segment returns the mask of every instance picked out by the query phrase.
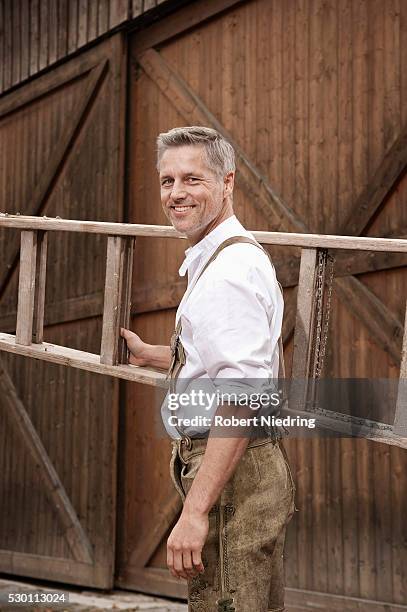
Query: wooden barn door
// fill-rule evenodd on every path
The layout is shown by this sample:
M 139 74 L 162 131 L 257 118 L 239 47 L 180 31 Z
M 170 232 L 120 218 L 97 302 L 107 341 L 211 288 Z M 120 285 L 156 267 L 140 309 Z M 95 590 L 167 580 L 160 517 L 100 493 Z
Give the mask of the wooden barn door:
M 90 586 L 109 587 L 113 584 L 115 545 L 117 447 L 118 417 L 118 381 L 112 378 L 9 354 L 1 353 L 0 361 L 0 571 L 15 574 Z M 119 222 L 123 220 L 123 125 L 126 69 L 122 35 L 117 35 L 0 98 L 0 141 L 1 155 L 0 210 L 4 212 L 77 219 Z M 101 236 L 51 232 L 48 238 L 48 256 L 44 340 L 96 353 L 100 352 L 101 322 L 107 240 Z M 7 230 L 0 233 L 0 330 L 15 333 L 18 274 L 19 232 Z
M 216 127 L 233 141 L 238 155 L 235 213 L 248 229 L 382 236 L 407 235 L 406 177 L 407 79 L 407 4 L 384 0 L 305 1 L 255 0 L 244 2 L 197 2 L 143 32 L 136 32 L 131 43 L 129 221 L 166 224 L 159 200 L 159 187 L 155 166 L 155 139 L 158 133 L 176 126 L 200 124 Z M 360 440 L 290 440 L 285 444 L 296 472 L 299 511 L 290 525 L 286 548 L 288 609 L 385 610 L 381 602 L 407 603 L 407 561 L 405 512 L 407 455 L 402 449 Z M 118 584 L 164 594 L 185 594 L 185 587 L 171 579 L 166 567 L 165 542 L 179 510 L 179 501 L 168 476 L 169 442 L 156 436 L 156 421 L 160 418 L 149 389 L 127 383 L 127 407 L 121 447 L 123 472 L 118 540 Z M 343 254 L 336 264 L 331 333 L 325 376 L 398 378 L 406 298 L 406 257 L 387 254 Z M 140 255 L 135 262 L 133 327 L 148 343 L 167 343 L 174 324 L 175 310 L 186 284 L 177 274 L 187 245 L 179 241 L 139 240 Z M 299 263 L 297 250 L 277 247 L 271 250 L 285 294 L 284 340 L 290 363 Z

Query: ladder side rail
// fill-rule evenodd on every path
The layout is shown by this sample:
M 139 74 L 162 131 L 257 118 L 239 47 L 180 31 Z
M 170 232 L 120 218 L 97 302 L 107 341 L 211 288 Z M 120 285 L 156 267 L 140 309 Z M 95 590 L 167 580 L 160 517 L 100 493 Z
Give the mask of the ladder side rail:
M 47 263 L 48 233 L 40 229 L 37 233 L 37 249 L 36 270 L 33 319 L 33 328 L 32 341 L 40 345 L 43 341 L 45 303 L 45 295 Z
M 108 236 L 106 264 L 105 290 L 104 297 L 102 333 L 100 356 L 100 362 L 109 365 L 115 365 L 127 363 L 127 351 L 125 347 L 124 340 L 120 335 L 120 326 L 129 327 L 130 318 L 131 300 L 132 266 L 135 237 Z
M 309 382 L 308 378 L 311 355 L 314 319 L 316 302 L 315 297 L 315 286 L 317 270 L 317 249 L 302 248 L 301 253 L 301 257 L 298 288 L 297 299 L 297 307 L 294 334 L 294 342 L 292 368 L 292 380 L 290 388 L 289 410 L 304 410 L 306 404 Z
M 37 231 L 29 230 L 22 230 L 20 237 L 20 259 L 17 312 L 16 333 L 16 343 L 27 346 L 32 344 L 34 312 L 37 254 Z

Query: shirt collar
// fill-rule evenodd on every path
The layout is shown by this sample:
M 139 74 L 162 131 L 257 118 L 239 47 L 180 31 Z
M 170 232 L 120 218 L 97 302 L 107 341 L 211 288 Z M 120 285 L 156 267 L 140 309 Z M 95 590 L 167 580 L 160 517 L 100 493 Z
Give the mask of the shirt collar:
M 184 276 L 190 266 L 197 258 L 210 253 L 211 255 L 223 241 L 232 236 L 240 234 L 241 235 L 247 233 L 247 232 L 235 215 L 232 215 L 217 226 L 201 240 L 196 244 L 188 248 L 185 252 L 185 258 L 179 269 L 179 275 Z

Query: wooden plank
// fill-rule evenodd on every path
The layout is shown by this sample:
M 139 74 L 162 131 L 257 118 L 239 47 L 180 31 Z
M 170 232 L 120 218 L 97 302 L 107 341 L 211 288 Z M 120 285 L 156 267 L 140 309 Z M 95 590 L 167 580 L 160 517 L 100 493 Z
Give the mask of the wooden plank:
M 88 41 L 95 39 L 97 35 L 98 18 L 99 2 L 88 3 L 88 20 L 87 37 Z
M 39 54 L 38 69 L 40 70 L 44 68 L 48 65 L 49 61 L 48 51 L 49 43 L 49 36 L 48 13 L 48 2 L 44 1 L 39 1 L 40 13 L 40 24 L 39 28 L 40 32 L 39 41 Z
M 127 0 L 109 0 L 110 8 L 109 24 L 109 28 L 114 28 L 125 21 L 130 18 L 130 2 Z
M 131 315 L 170 309 L 178 306 L 186 288 L 186 282 L 177 276 L 167 282 L 157 283 L 136 288 L 132 294 L 132 302 Z M 78 297 L 47 303 L 44 324 L 50 325 L 102 315 L 103 311 L 103 293 L 97 292 Z M 340 253 L 336 254 L 335 277 L 346 276 L 352 274 L 360 274 L 373 271 L 390 269 L 406 265 L 406 255 L 402 254 L 363 252 L 352 255 L 345 253 L 343 258 L 339 258 Z M 295 287 L 298 282 L 300 258 L 295 257 L 290 260 L 273 258 L 277 272 L 277 276 L 283 287 Z M 15 331 L 16 311 L 11 311 L 0 317 L 0 330 L 11 333 Z M 293 312 L 293 317 L 289 316 L 289 305 L 286 300 L 284 320 L 284 327 L 289 327 L 288 320 L 292 322 L 291 329 L 287 329 L 287 338 L 293 332 L 295 320 L 295 308 Z
M 392 556 L 392 563 L 393 601 L 401 604 L 407 601 L 407 570 L 406 557 L 407 523 L 405 519 L 405 513 L 402 511 L 393 511 L 392 516 L 392 530 L 391 541 L 393 553 Z M 391 459 L 391 494 L 388 503 L 391 509 L 405 508 L 407 496 L 407 480 L 404 475 L 407 473 L 407 453 L 395 447 L 390 447 Z
M 68 33 L 67 50 L 68 54 L 76 50 L 78 46 L 77 44 L 78 30 L 78 0 L 70 0 L 68 4 Z
M 24 356 L 51 362 L 61 365 L 69 366 L 101 374 L 113 376 L 127 380 L 155 386 L 165 387 L 166 372 L 158 369 L 146 368 L 130 365 L 121 365 L 113 366 L 100 363 L 100 355 L 86 352 L 45 342 L 40 345 L 36 344 L 32 344 L 28 346 L 15 343 L 15 336 L 0 332 L 0 349 L 5 351 Z
M 144 312 L 149 312 L 173 308 L 178 306 L 186 289 L 186 280 L 177 280 L 175 279 L 164 283 L 155 283 L 154 285 L 138 288 L 133 292 L 132 309 L 132 314 L 135 315 Z
M 109 8 L 110 0 L 99 0 L 98 6 L 97 27 L 97 36 L 101 36 L 104 33 L 109 29 Z
M 48 166 L 42 174 L 40 179 L 27 206 L 27 212 L 34 212 L 38 215 L 45 209 L 48 197 L 50 194 L 73 146 L 87 112 L 94 99 L 96 90 L 104 75 L 108 61 L 104 60 L 90 72 L 82 97 L 76 108 L 75 113 L 70 118 L 53 154 L 50 158 Z M 14 239 L 10 244 L 4 267 L 0 272 L 0 296 L 2 295 L 14 270 L 18 260 L 18 244 Z
M 209 125 L 219 131 L 232 145 L 235 151 L 237 172 L 236 181 L 256 208 L 261 211 L 274 230 L 283 229 L 287 231 L 306 232 L 306 226 L 290 207 L 285 203 L 269 184 L 265 177 L 248 158 L 241 148 L 185 81 L 167 64 L 160 54 L 150 48 L 137 58 L 138 62 L 149 77 L 157 86 L 161 92 L 189 124 Z
M 0 227 L 11 227 L 19 229 L 41 229 L 49 231 L 69 231 L 122 236 L 150 236 L 187 239 L 186 237 L 178 232 L 171 226 L 140 224 L 87 221 L 81 221 L 25 215 L 16 215 L 0 212 Z M 342 236 L 304 233 L 276 232 L 250 230 L 258 242 L 265 244 L 285 246 L 294 246 L 304 248 L 327 248 L 336 249 L 407 253 L 407 240 L 399 238 L 381 238 Z
M 346 508 L 346 512 L 342 512 L 342 531 L 343 553 L 343 584 L 344 592 L 352 596 L 356 596 L 359 591 L 358 560 L 358 519 L 357 504 L 358 494 L 356 478 L 356 467 L 357 445 L 359 441 L 352 438 L 345 437 L 340 440 L 342 452 L 341 457 L 341 507 Z
M 12 59 L 12 80 L 11 84 L 14 85 L 20 81 L 21 75 L 21 14 L 19 4 L 19 2 L 17 6 L 15 1 L 12 2 L 12 41 L 13 46 Z
M 350 253 L 339 252 L 335 254 L 335 277 L 362 274 L 369 272 L 387 270 L 395 268 L 407 266 L 407 257 L 403 254 L 387 252 L 373 252 L 363 251 L 365 252 Z M 290 262 L 293 269 L 295 264 Z
M 94 55 L 90 54 L 85 56 L 77 63 L 67 64 L 64 68 L 62 78 L 59 71 L 52 71 L 33 81 L 29 87 L 20 88 L 15 91 L 9 93 L 0 100 L 0 118 L 3 118 L 9 114 L 15 112 L 21 107 L 29 104 L 37 98 L 50 93 L 54 90 L 60 87 L 62 83 L 66 84 L 75 79 L 96 68 L 99 63 L 95 59 Z
M 103 292 L 96 292 L 78 297 L 70 298 L 46 304 L 44 316 L 44 326 L 53 325 L 102 315 L 103 311 Z M 11 333 L 15 331 L 16 311 L 12 311 L 7 314 L 0 317 L 0 330 Z
M 78 5 L 78 32 L 77 43 L 78 47 L 85 45 L 88 41 L 87 30 L 88 32 L 88 4 L 87 0 L 78 0 L 79 4 Z
M 115 236 L 108 236 L 105 289 L 103 316 L 103 322 L 100 359 L 102 364 L 115 365 L 122 363 L 127 363 L 127 351 L 124 340 L 120 335 L 120 327 L 129 328 L 131 304 L 130 306 L 132 274 L 132 267 L 134 244 L 134 238 L 126 238 Z
M 11 573 L 25 577 L 32 576 L 40 579 L 49 580 L 50 575 L 61 582 L 66 583 L 68 578 L 70 583 L 77 584 L 83 586 L 84 582 L 87 586 L 98 586 L 105 588 L 106 581 L 94 568 L 93 564 L 81 563 L 73 559 L 65 558 L 61 558 L 0 549 L 0 571 L 10 574 Z
M 156 522 L 154 527 L 143 539 L 137 548 L 133 551 L 127 564 L 128 566 L 141 567 L 145 566 L 156 550 L 182 508 L 182 502 L 178 492 L 174 490 L 160 513 L 160 520 Z
M 103 316 L 103 323 L 100 362 L 106 364 L 117 365 L 118 343 L 119 334 L 118 323 L 120 308 L 120 293 L 122 277 L 121 274 L 122 253 L 123 243 L 121 237 L 109 236 L 107 244 L 106 271 Z
M 286 587 L 285 592 L 285 601 L 287 612 L 321 612 L 321 610 L 332 612 L 387 612 L 402 612 L 407 610 L 407 606 L 361 598 L 344 596 Z M 126 588 L 138 588 L 148 593 L 165 595 L 171 597 L 186 598 L 187 594 L 186 584 L 174 579 L 169 575 L 168 570 L 155 568 L 135 569 L 128 568 L 122 570 L 117 578 L 117 585 Z
M 11 0 L 6 0 L 2 4 L 3 11 L 4 33 L 4 54 L 3 58 L 4 63 L 3 74 L 3 91 L 8 89 L 12 84 L 12 64 L 13 54 L 12 31 L 12 5 Z
M 375 540 L 375 564 L 380 580 L 377 584 L 376 598 L 379 596 L 386 601 L 393 601 L 392 576 L 393 571 L 392 562 L 393 553 L 391 540 L 392 534 L 392 517 L 395 511 L 389 502 L 391 498 L 391 472 L 390 447 L 382 444 L 377 445 L 375 444 L 372 450 L 372 460 L 370 467 L 373 474 L 373 495 L 374 519 L 375 528 L 372 540 Z M 373 595 L 372 589 L 370 584 L 369 594 Z
M 336 94 L 338 119 L 338 148 L 337 152 L 338 166 L 337 172 L 338 188 L 338 193 L 335 199 L 336 205 L 336 228 L 343 223 L 343 217 L 353 199 L 353 181 L 349 180 L 353 172 L 353 148 L 352 144 L 353 116 L 353 102 L 354 97 L 353 86 L 353 70 L 354 56 L 352 22 L 352 8 L 353 0 L 343 0 L 340 6 L 338 4 L 338 61 L 337 65 L 338 75 L 338 90 Z
M 205 0 L 205 2 L 194 2 L 169 15 L 163 20 L 150 26 L 138 32 L 134 40 L 134 44 L 133 49 L 136 54 L 151 48 L 182 33 L 232 7 L 241 3 L 245 0 Z M 140 13 L 141 0 L 133 0 L 133 18 L 136 15 L 134 11 L 136 10 L 138 15 L 145 10 L 144 5 Z
M 343 301 L 348 306 L 355 316 L 359 318 L 367 327 L 371 332 L 375 340 L 383 350 L 389 353 L 396 364 L 400 363 L 403 329 L 402 325 L 389 309 L 364 285 L 354 278 L 338 278 L 334 280 L 335 289 Z
M 401 365 L 400 366 L 399 384 L 395 416 L 394 425 L 394 430 L 398 435 L 407 436 L 407 302 L 406 304 L 406 309 L 404 327 L 404 333 L 402 345 Z
M 370 272 L 381 271 L 407 266 L 407 255 L 400 253 L 364 251 L 348 253 L 339 250 L 335 255 L 334 277 L 340 277 L 363 274 Z M 297 285 L 298 281 L 300 262 L 300 257 L 294 256 L 290 258 L 284 257 L 274 257 L 273 259 L 279 281 L 285 287 L 293 287 Z
M 407 124 L 403 129 L 400 134 L 384 157 L 377 170 L 373 174 L 372 179 L 361 193 L 352 207 L 352 212 L 343 227 L 341 233 L 348 235 L 360 235 L 367 226 L 370 220 L 393 188 L 404 172 L 407 166 Z
M 186 582 L 174 579 L 170 574 L 168 569 L 154 568 L 134 568 L 127 565 L 121 569 L 116 577 L 115 585 L 125 588 L 127 587 L 132 590 L 138 589 L 144 592 L 159 595 L 186 599 L 187 595 L 187 589 Z
M 133 264 L 134 259 L 135 237 L 121 239 L 124 240 L 122 271 L 123 269 L 122 290 L 120 296 L 120 313 L 118 329 L 118 340 L 119 344 L 118 349 L 118 364 L 128 364 L 128 353 L 127 344 L 120 334 L 120 327 L 130 329 L 132 290 Z
M 85 563 L 91 563 L 93 559 L 92 547 L 81 525 L 74 509 L 51 461 L 23 405 L 0 357 L 0 387 L 2 391 L 2 401 L 5 405 L 9 420 L 22 440 L 25 447 L 32 459 L 39 476 L 43 481 L 48 498 L 64 529 L 64 533 L 75 559 Z
M 16 328 L 16 343 L 26 345 L 30 345 L 32 341 L 34 306 L 35 283 L 36 275 L 37 245 L 37 232 L 33 231 L 21 231 L 21 249 L 19 279 L 17 319 Z
M 156 7 L 156 0 L 144 0 L 144 12 Z
M 3 90 L 4 82 L 5 55 L 4 50 L 5 37 L 4 34 L 0 43 L 0 94 Z M 4 1 L 0 5 L 0 27 L 3 32 L 4 30 Z
M 317 257 L 317 249 L 302 249 L 297 301 L 297 311 L 294 336 L 294 344 L 292 368 L 292 379 L 297 379 L 304 380 L 304 385 L 308 376 L 311 352 L 311 347 L 314 304 L 314 288 L 316 275 Z M 298 405 L 299 410 L 304 405 L 305 397 L 307 391 L 305 387 L 303 391 L 304 396 Z
M 131 7 L 132 14 L 132 18 L 135 18 L 139 16 L 143 13 L 143 0 L 132 0 Z
M 69 16 L 69 6 L 70 0 L 59 0 L 57 8 L 57 60 L 66 56 L 68 52 L 68 27 L 67 27 Z
M 394 604 L 390 602 L 384 602 L 367 599 L 304 590 L 292 588 L 286 588 L 286 594 L 285 601 L 287 608 L 287 612 L 303 612 L 307 611 L 318 612 L 322 610 L 332 612 L 398 612 L 407 609 L 407 606 Z
M 52 2 L 48 2 L 48 37 L 49 41 L 48 50 L 48 65 L 54 63 L 57 59 L 57 48 L 58 26 L 58 2 Z
M 297 311 L 297 288 L 294 288 L 289 297 L 284 297 L 285 304 L 284 305 L 284 316 L 283 321 L 282 332 L 283 344 L 289 341 L 294 331 L 296 317 Z
M 30 5 L 28 0 L 20 0 L 19 12 L 20 12 L 21 41 L 20 49 L 15 52 L 21 54 L 21 63 L 20 82 L 29 76 L 29 70 L 30 28 Z
M 47 257 L 47 233 L 43 231 L 39 231 L 37 234 L 37 239 L 35 275 L 34 299 L 33 320 L 33 330 L 32 341 L 35 343 L 41 343 L 43 339 L 44 316 L 45 304 L 46 269 Z
M 104 296 L 100 291 L 90 294 L 46 304 L 44 319 L 44 325 L 53 325 L 102 315 Z M 142 313 L 166 310 L 177 307 L 185 291 L 185 281 L 181 281 L 176 285 L 172 282 L 160 284 L 154 287 L 139 288 L 133 291 L 132 298 L 131 317 Z M 285 303 L 283 330 L 284 343 L 288 340 L 293 331 L 296 313 L 296 290 L 291 299 L 286 298 Z M 16 311 L 0 317 L 0 329 L 4 332 L 11 333 L 15 331 Z
M 29 68 L 29 75 L 35 74 L 38 70 L 39 46 L 39 0 L 31 0 L 30 7 L 30 37 Z
M 378 569 L 376 565 L 374 533 L 375 533 L 374 493 L 373 470 L 373 447 L 368 440 L 358 440 L 356 464 L 356 476 L 358 494 L 357 499 L 358 531 L 357 538 L 358 542 L 359 582 L 359 592 L 362 597 L 368 597 L 373 587 L 373 592 L 376 593 L 376 578 Z

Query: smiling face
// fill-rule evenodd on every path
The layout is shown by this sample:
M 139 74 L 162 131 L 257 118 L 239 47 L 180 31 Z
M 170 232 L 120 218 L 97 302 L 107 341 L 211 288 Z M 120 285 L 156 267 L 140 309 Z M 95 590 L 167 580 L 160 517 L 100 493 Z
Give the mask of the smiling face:
M 161 202 L 165 214 L 175 229 L 187 236 L 191 244 L 195 244 L 222 222 L 233 214 L 232 197 L 234 178 L 234 172 L 230 172 L 222 180 L 208 165 L 203 146 L 199 145 L 186 145 L 177 147 L 170 147 L 163 153 L 160 163 L 160 170 Z

